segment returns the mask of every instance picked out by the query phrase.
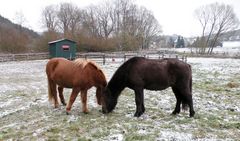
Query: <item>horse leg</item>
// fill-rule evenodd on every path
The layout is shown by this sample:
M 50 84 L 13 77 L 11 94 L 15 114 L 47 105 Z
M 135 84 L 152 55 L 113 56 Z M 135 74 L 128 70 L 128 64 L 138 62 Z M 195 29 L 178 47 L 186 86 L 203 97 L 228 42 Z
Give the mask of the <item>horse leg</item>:
M 97 87 L 96 94 L 97 101 L 98 105 L 101 105 L 102 102 L 101 102 L 102 88 L 101 87 Z
M 60 86 L 58 86 L 58 90 L 60 99 L 62 104 L 65 105 L 66 105 L 66 104 L 63 94 L 63 90 L 64 88 Z
M 87 104 L 87 90 L 83 90 L 82 92 L 81 90 L 81 97 L 82 105 L 82 109 L 83 113 L 87 114 L 88 113 Z
M 192 95 L 189 95 L 188 99 L 190 100 L 188 100 L 189 102 L 188 104 L 190 108 L 189 110 L 190 114 L 190 117 L 194 117 L 195 112 L 193 106 L 193 104 Z
M 69 101 L 66 108 L 66 113 L 69 114 L 70 114 L 70 112 L 72 105 L 74 102 L 80 90 L 76 88 L 73 88 Z
M 193 117 L 195 113 L 193 106 L 193 104 L 192 95 L 190 90 L 188 87 L 184 89 L 181 91 L 182 96 L 182 100 L 189 106 L 189 109 L 190 117 Z
M 180 112 L 180 108 L 181 110 L 180 106 L 182 101 L 181 97 L 181 93 L 178 93 L 180 92 L 176 89 L 178 88 L 172 87 L 173 92 L 175 95 L 177 102 L 176 101 L 176 106 L 173 112 L 171 113 L 174 115 L 181 113 Z
M 140 117 L 145 111 L 144 102 L 144 98 L 143 89 L 138 89 L 134 90 L 135 92 L 135 97 L 136 107 L 136 111 L 134 115 L 136 117 Z

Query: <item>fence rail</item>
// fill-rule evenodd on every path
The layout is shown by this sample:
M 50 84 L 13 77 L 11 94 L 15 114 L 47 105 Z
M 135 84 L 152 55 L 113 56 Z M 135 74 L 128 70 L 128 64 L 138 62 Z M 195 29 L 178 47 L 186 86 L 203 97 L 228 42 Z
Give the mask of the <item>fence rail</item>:
M 119 52 L 107 53 L 103 53 L 97 52 L 99 53 L 76 53 L 76 58 L 81 58 L 90 59 L 98 62 L 102 62 L 104 64 L 108 61 L 110 60 L 113 61 L 116 59 L 121 59 L 124 61 L 125 61 L 132 57 L 136 56 L 140 56 L 153 59 L 170 58 L 177 58 L 180 60 L 187 62 L 187 56 L 170 53 L 171 54 L 165 54 L 161 52 L 156 53 L 150 52 L 145 53 L 133 52 Z M 34 60 L 49 59 L 49 53 L 27 53 L 25 54 L 6 54 L 0 55 L 0 62 L 17 61 L 30 60 Z
M 36 60 L 45 59 L 49 58 L 49 53 L 27 53 L 23 54 L 6 54 L 0 55 L 0 62 L 16 61 L 31 60 Z

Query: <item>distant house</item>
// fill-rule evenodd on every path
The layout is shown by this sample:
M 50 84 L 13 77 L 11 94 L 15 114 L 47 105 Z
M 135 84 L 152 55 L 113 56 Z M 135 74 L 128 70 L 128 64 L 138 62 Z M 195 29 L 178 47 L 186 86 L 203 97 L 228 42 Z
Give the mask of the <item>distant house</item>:
M 68 39 L 62 39 L 58 40 L 52 41 L 48 43 L 49 47 L 49 52 L 50 58 L 59 57 L 63 57 L 67 59 L 71 60 L 75 59 L 76 53 L 76 42 Z
M 178 35 L 174 34 L 175 35 L 169 36 L 167 40 L 168 40 L 168 45 L 169 47 L 180 48 L 184 48 L 185 46 L 185 38 L 184 40 L 183 36 Z
M 175 47 L 178 48 L 184 48 L 185 46 L 184 38 L 182 36 L 178 36 L 176 40 L 175 41 Z

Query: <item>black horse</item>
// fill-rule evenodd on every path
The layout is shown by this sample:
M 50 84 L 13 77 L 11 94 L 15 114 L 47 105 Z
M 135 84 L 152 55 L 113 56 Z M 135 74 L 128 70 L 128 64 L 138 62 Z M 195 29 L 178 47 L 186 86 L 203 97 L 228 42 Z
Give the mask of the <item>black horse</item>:
M 126 87 L 134 90 L 135 94 L 136 110 L 135 117 L 139 117 L 145 112 L 144 101 L 144 96 L 143 91 L 144 89 L 153 90 L 163 90 L 171 86 L 177 100 L 175 109 L 172 113 L 173 115 L 180 113 L 180 106 L 182 103 L 182 108 L 187 108 L 185 107 L 189 105 L 190 117 L 193 117 L 195 113 L 193 108 L 192 91 L 192 73 L 190 65 L 177 59 L 169 58 L 159 60 L 147 59 L 143 57 L 133 57 L 120 66 L 111 79 L 106 87 L 104 91 L 102 105 L 102 112 L 107 113 L 111 112 L 115 107 L 117 103 L 117 100 L 122 90 Z

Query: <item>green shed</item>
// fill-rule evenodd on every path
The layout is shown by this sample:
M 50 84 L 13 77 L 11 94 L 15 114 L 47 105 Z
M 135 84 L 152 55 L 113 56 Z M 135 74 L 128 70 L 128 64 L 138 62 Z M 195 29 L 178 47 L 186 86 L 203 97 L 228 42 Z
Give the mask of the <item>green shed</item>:
M 71 60 L 75 59 L 76 53 L 76 42 L 68 39 L 59 39 L 61 40 L 52 41 L 48 43 L 49 47 L 49 52 L 50 58 L 59 57 L 63 57 L 67 59 Z

